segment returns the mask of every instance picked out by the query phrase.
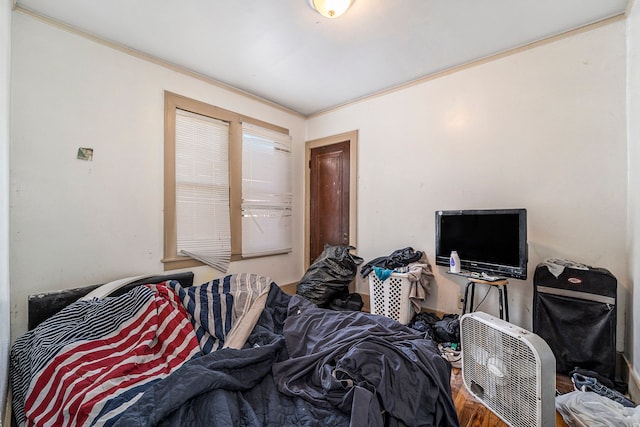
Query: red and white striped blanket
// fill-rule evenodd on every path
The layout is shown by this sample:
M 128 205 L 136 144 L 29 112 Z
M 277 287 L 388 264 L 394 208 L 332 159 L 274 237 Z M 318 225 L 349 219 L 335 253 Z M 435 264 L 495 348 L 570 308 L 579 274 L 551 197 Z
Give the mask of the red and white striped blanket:
M 261 289 L 269 287 L 270 279 L 252 275 L 236 275 L 184 289 L 175 281 L 138 287 L 119 297 L 75 302 L 31 331 L 17 339 L 11 350 L 10 373 L 13 392 L 13 409 L 18 424 L 29 426 L 84 426 L 113 424 L 122 412 L 139 399 L 148 387 L 166 377 L 191 359 L 222 347 L 225 338 L 239 314 L 238 310 L 249 293 L 253 299 Z

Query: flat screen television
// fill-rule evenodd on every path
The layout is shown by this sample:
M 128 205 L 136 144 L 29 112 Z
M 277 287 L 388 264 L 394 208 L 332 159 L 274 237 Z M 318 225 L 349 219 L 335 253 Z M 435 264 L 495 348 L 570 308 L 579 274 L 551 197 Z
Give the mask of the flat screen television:
M 436 211 L 435 222 L 436 264 L 449 266 L 449 259 L 452 251 L 457 251 L 462 269 L 471 272 L 485 273 L 494 276 L 526 279 L 528 255 L 527 248 L 527 226 L 526 209 L 486 209 L 482 210 L 458 210 Z

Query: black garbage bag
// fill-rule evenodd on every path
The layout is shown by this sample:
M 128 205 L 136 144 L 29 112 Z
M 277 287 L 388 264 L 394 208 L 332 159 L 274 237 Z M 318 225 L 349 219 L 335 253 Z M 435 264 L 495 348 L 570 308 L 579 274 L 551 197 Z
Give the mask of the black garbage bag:
M 363 262 L 363 259 L 350 253 L 349 251 L 356 248 L 352 246 L 337 246 L 325 245 L 322 253 L 309 267 L 297 286 L 296 290 L 297 294 L 307 299 L 320 307 L 327 307 L 336 298 L 344 298 L 349 295 L 348 285 L 353 280 L 357 272 L 357 266 Z

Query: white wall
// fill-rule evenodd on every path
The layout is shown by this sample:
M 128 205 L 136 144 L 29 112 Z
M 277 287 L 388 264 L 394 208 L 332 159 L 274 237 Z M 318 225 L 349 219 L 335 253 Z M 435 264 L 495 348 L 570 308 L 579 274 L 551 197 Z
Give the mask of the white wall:
M 10 338 L 10 331 L 9 327 L 10 317 L 9 313 L 10 309 L 9 298 L 10 293 L 9 270 L 9 157 L 10 75 L 11 29 L 11 8 L 12 2 L 8 0 L 3 0 L 0 6 L 0 425 L 4 417 L 5 401 L 7 389 L 8 367 L 8 358 Z
M 532 327 L 532 280 L 535 266 L 546 257 L 562 257 L 609 269 L 618 279 L 622 293 L 629 285 L 626 239 L 627 191 L 625 117 L 625 23 L 619 22 L 415 85 L 399 91 L 347 106 L 309 119 L 307 135 L 309 140 L 357 129 L 359 133 L 358 254 L 368 260 L 406 246 L 426 251 L 429 259 L 434 263 L 434 211 L 442 209 L 494 208 L 524 207 L 528 209 L 529 277 L 526 281 L 510 280 L 509 291 L 511 321 L 525 327 Z M 458 312 L 457 297 L 465 281 L 445 274 L 446 267 L 436 267 L 435 284 L 426 306 L 447 312 Z M 488 297 L 483 309 L 497 315 L 496 293 Z M 624 312 L 622 308 L 619 320 L 618 348 L 623 348 Z
M 630 312 L 627 318 L 627 325 L 630 331 L 627 335 L 630 341 L 628 354 L 637 378 L 640 378 L 640 3 L 636 0 L 627 19 L 628 66 L 627 73 L 627 124 L 629 155 L 629 244 L 630 248 L 629 255 L 630 268 L 633 286 L 628 306 Z
M 162 271 L 163 241 L 163 131 L 164 115 L 163 92 L 167 90 L 288 128 L 294 140 L 294 161 L 303 165 L 304 118 L 266 104 L 137 58 L 51 26 L 19 12 L 13 12 L 11 186 L 11 206 L 12 338 L 26 330 L 28 294 L 104 282 L 123 277 Z M 292 254 L 233 263 L 229 272 L 251 272 L 269 276 L 280 284 L 296 281 L 303 275 L 302 254 L 303 237 L 296 235 Z M 294 229 L 302 229 L 303 203 L 303 177 L 301 168 L 295 172 Z M 92 162 L 76 160 L 78 147 L 93 147 L 94 155 Z M 222 274 L 200 267 L 195 281 L 202 282 Z

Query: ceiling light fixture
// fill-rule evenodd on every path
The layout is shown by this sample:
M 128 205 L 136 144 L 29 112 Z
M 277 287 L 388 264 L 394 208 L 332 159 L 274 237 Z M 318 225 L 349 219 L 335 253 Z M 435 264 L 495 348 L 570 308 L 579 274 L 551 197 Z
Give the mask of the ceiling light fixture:
M 336 18 L 344 14 L 352 4 L 353 0 L 310 0 L 313 7 L 317 12 L 324 16 L 328 18 Z

